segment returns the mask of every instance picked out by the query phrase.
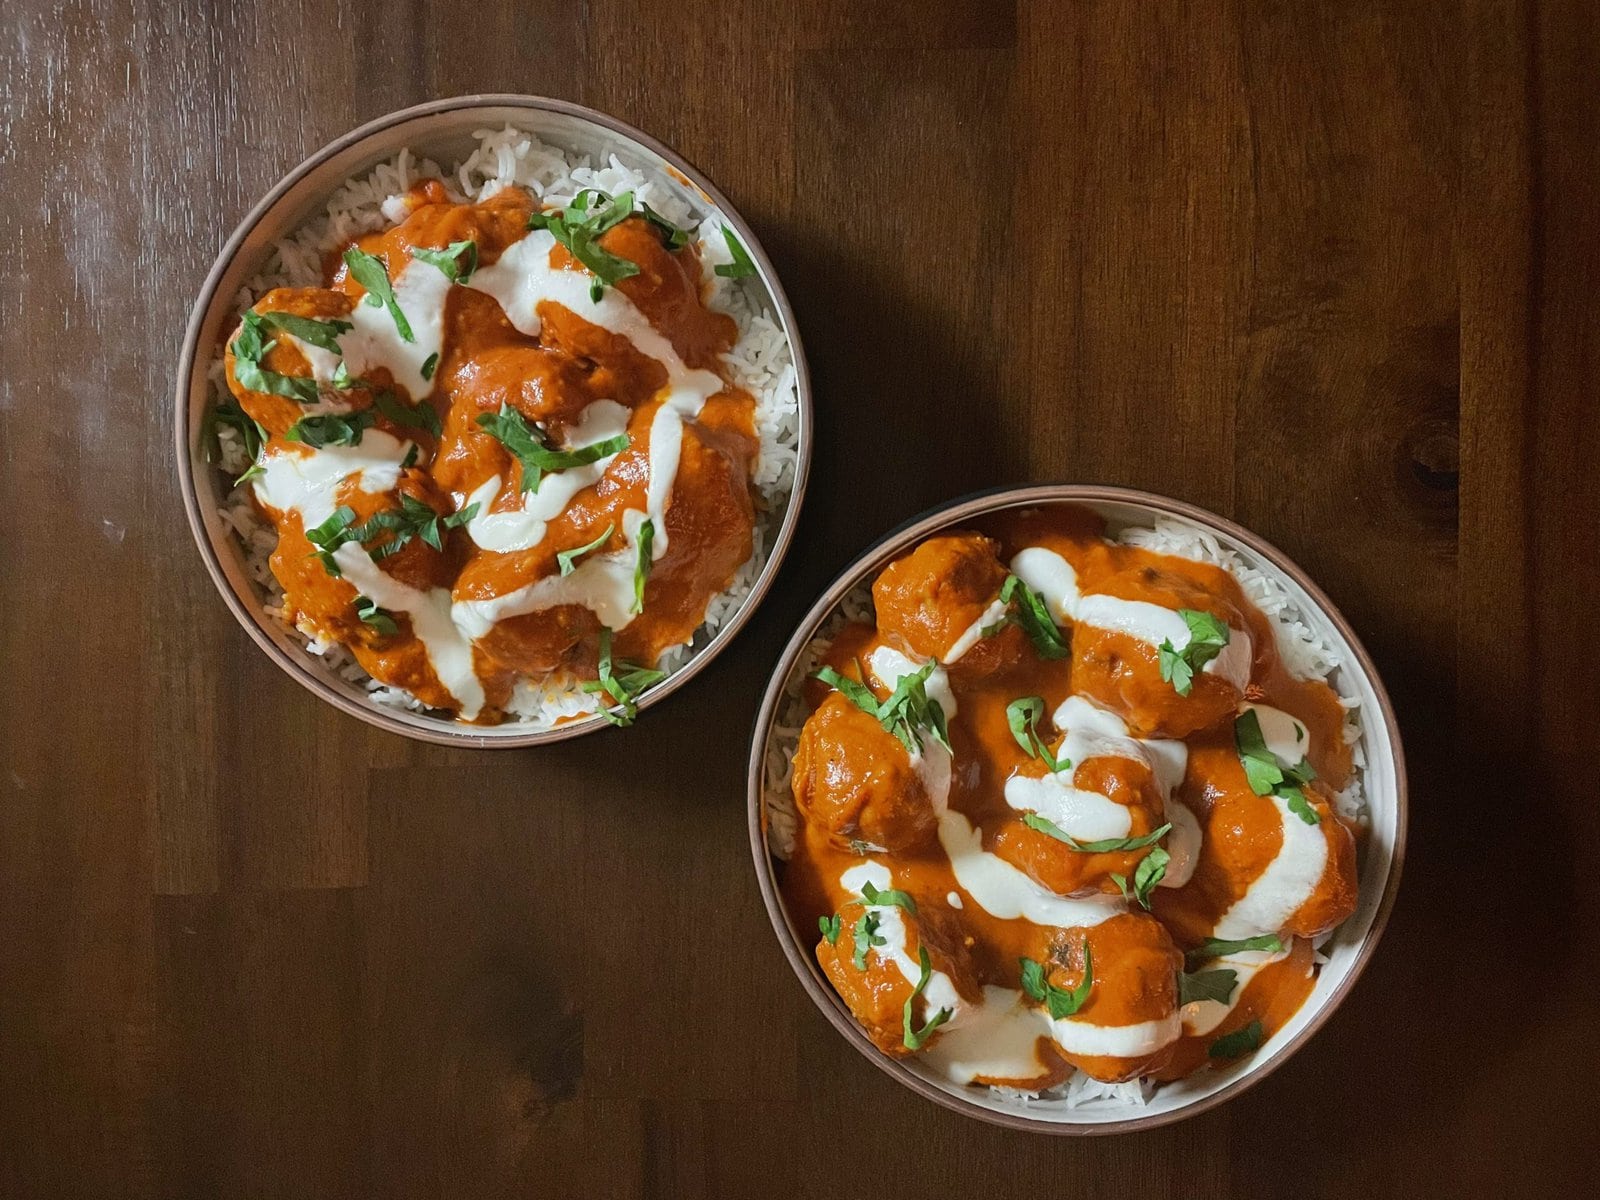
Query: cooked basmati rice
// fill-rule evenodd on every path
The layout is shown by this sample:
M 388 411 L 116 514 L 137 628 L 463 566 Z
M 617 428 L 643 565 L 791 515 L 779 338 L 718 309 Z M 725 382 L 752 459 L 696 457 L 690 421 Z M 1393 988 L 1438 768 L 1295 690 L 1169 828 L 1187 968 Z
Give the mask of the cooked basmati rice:
M 625 165 L 614 155 L 599 166 L 510 126 L 475 131 L 476 149 L 451 171 L 406 150 L 338 188 L 324 212 L 276 243 L 269 263 L 234 298 L 240 315 L 273 287 L 319 286 L 327 251 L 405 217 L 403 195 L 418 179 L 439 178 L 455 202 L 483 200 L 508 186 L 525 186 L 547 206 L 562 206 L 587 187 L 613 194 L 629 190 L 671 222 L 685 227 L 695 219 L 690 205 L 664 180 Z M 733 381 L 756 398 L 754 422 L 760 445 L 752 476 L 758 497 L 752 553 L 727 589 L 713 598 L 692 644 L 669 649 L 658 665 L 670 673 L 679 669 L 740 609 L 768 561 L 773 536 L 787 509 L 797 470 L 799 427 L 798 380 L 789 338 L 763 307 L 754 282 L 718 276 L 715 267 L 732 261 L 718 212 L 712 211 L 696 224 L 708 306 L 735 319 L 739 336 L 724 360 Z M 426 707 L 408 692 L 373 681 L 342 645 L 327 642 L 285 620 L 283 592 L 269 569 L 277 532 L 252 506 L 248 487 L 234 487 L 218 512 L 240 541 L 248 575 L 260 591 L 266 611 L 339 678 L 362 687 L 374 703 L 424 712 Z M 582 692 L 577 678 L 564 674 L 518 682 L 507 710 L 522 724 L 542 727 L 598 710 L 597 698 Z M 233 429 L 218 429 L 218 467 L 236 476 L 250 466 L 244 446 Z M 221 351 L 207 372 L 214 404 L 228 396 Z
M 1246 595 L 1271 621 L 1286 667 L 1298 677 L 1328 681 L 1348 713 L 1344 736 L 1351 747 L 1355 769 L 1350 784 L 1333 799 L 1342 816 L 1363 825 L 1368 819 L 1362 783 L 1365 766 L 1360 703 L 1343 675 L 1343 661 L 1336 647 L 1308 624 L 1298 602 L 1276 574 L 1250 564 L 1205 529 L 1172 518 L 1157 518 L 1152 526 L 1126 527 L 1115 533 L 1118 540 L 1156 552 L 1216 564 L 1236 577 Z M 828 615 L 796 661 L 785 686 L 765 748 L 763 802 L 769 850 L 782 861 L 791 857 L 800 830 L 792 792 L 793 759 L 808 712 L 803 693 L 804 684 L 838 630 L 848 623 L 875 619 L 869 582 L 847 592 L 834 612 Z M 1146 1079 L 1108 1085 L 1078 1070 L 1063 1084 L 1040 1092 L 993 1086 L 989 1092 L 1021 1107 L 1037 1101 L 1063 1101 L 1068 1109 L 1091 1105 L 1098 1110 L 1118 1107 L 1145 1108 L 1157 1087 Z M 1332 933 L 1317 942 L 1318 962 L 1328 961 L 1319 951 Z

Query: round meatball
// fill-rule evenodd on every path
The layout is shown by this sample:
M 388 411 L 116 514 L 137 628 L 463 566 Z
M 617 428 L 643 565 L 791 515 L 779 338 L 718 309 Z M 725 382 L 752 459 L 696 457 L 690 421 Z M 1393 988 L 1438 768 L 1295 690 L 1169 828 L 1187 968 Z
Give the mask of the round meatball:
M 1357 896 L 1354 837 L 1331 805 L 1331 796 L 1319 781 L 1302 787 L 1313 822 L 1291 809 L 1285 799 L 1254 794 L 1231 740 L 1218 738 L 1193 748 L 1180 798 L 1196 814 L 1203 834 L 1193 874 L 1184 888 L 1160 890 L 1154 900 L 1157 913 L 1187 945 L 1214 936 L 1241 938 L 1274 932 L 1312 938 L 1332 929 L 1354 912 Z
M 1146 849 L 1093 853 L 1076 850 L 1058 838 L 1024 824 L 1021 812 L 998 828 L 990 850 L 1023 870 L 1042 886 L 1063 896 L 1086 891 L 1120 891 L 1110 876 L 1115 873 L 1129 879 L 1139 860 L 1150 852 Z M 1150 765 L 1119 756 L 1097 756 L 1077 765 L 1061 788 L 1095 793 L 1129 809 L 1130 827 L 1126 837 L 1138 838 L 1158 828 L 1164 821 L 1162 797 Z M 1041 784 L 1049 788 L 1059 777 L 1041 776 Z
M 1217 724 L 1237 710 L 1250 675 L 1252 652 L 1249 622 L 1228 597 L 1205 587 L 1186 576 L 1154 566 L 1141 566 L 1116 573 L 1079 601 L 1081 617 L 1072 630 L 1072 688 L 1122 716 L 1135 736 L 1179 739 Z M 1177 612 L 1186 609 L 1210 614 L 1229 627 L 1229 643 L 1211 668 L 1194 671 L 1187 695 L 1162 676 L 1160 647 L 1125 631 L 1094 625 L 1086 610 L 1101 596 L 1155 605 Z
M 832 691 L 808 720 L 800 736 L 794 762 L 793 791 L 798 808 L 808 820 L 827 830 L 832 841 L 843 849 L 862 841 L 890 853 L 913 847 L 933 834 L 938 820 L 922 780 L 903 745 L 876 720 L 840 693 Z
M 997 542 L 972 532 L 925 539 L 914 551 L 892 563 L 881 572 L 872 588 L 880 637 L 916 658 L 942 660 L 996 601 L 1008 572 L 997 556 Z
M 1037 957 L 1051 986 L 1070 991 L 1082 983 L 1086 957 L 1092 957 L 1093 981 L 1087 997 L 1078 1011 L 1052 1024 L 1057 1049 L 1066 1060 L 1098 1081 L 1121 1082 L 1157 1070 L 1164 1064 L 1181 1033 L 1178 982 L 1184 959 L 1161 923 L 1146 913 L 1125 913 L 1088 928 L 1041 929 Z M 1116 1032 L 1120 1027 L 1140 1027 L 1123 1035 Z
M 816 950 L 819 965 L 875 1045 L 886 1054 L 903 1056 L 914 1052 L 905 1039 L 904 1004 L 915 990 L 920 973 L 919 949 L 927 949 L 932 976 L 926 990 L 913 1004 L 912 1019 L 919 1032 L 945 1007 L 956 1009 L 961 1001 L 976 1002 L 983 994 L 968 949 L 968 941 L 959 916 L 940 901 L 915 895 L 916 913 L 894 906 L 869 906 L 856 899 L 839 909 L 837 935 L 820 937 Z M 937 1027 L 921 1045 L 924 1049 L 940 1036 Z

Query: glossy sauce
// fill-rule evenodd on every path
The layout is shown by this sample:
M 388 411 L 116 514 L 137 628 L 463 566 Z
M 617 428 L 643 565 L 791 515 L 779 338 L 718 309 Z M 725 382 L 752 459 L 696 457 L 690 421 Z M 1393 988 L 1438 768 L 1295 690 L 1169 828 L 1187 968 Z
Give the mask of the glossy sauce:
M 918 1053 L 957 1082 L 1044 1089 L 1078 1069 L 1098 1079 L 1177 1078 L 1207 1064 L 1215 1040 L 1259 1020 L 1268 1037 L 1301 1005 L 1312 984 L 1310 940 L 1348 917 L 1355 904 L 1355 839 L 1328 801 L 1352 771 L 1342 706 L 1326 684 L 1294 679 L 1280 662 L 1271 626 L 1225 570 L 1106 541 L 1100 521 L 1085 511 L 1062 506 L 1004 514 L 977 530 L 929 539 L 885 569 L 873 587 L 877 625 L 847 625 L 827 646 L 823 662 L 887 699 L 901 676 L 935 662 L 925 690 L 943 709 L 951 749 L 924 732 L 913 752 L 847 696 L 812 678 L 805 686 L 811 713 L 796 748 L 793 789 L 802 824 L 780 883 L 801 927 L 839 915 L 839 935 L 817 941 L 819 964 L 878 1046 L 891 1055 Z M 1307 756 L 1319 778 L 1305 788 L 1317 825 L 1288 810 L 1286 800 L 1251 792 L 1234 740 L 1234 719 L 1254 707 L 1269 747 L 1291 766 Z M 1237 972 L 1229 1000 L 1179 1004 L 1184 955 L 1209 937 L 1236 939 L 1279 934 L 1283 947 L 1195 965 Z M 1159 673 L 1162 639 L 1181 651 L 1189 636 L 1177 609 L 1204 610 L 1229 625 L 1229 643 L 1183 697 Z M 1171 858 L 1146 911 L 1113 876 L 1131 881 L 1151 847 L 1080 851 L 1023 821 L 1041 816 L 1079 842 L 1138 838 L 1171 824 L 1159 845 Z M 1067 644 L 1064 657 L 1045 658 L 997 599 L 1010 573 L 1037 589 Z M 1023 990 L 1021 959 L 1037 961 L 1051 986 L 1071 992 L 1084 980 L 1087 950 L 1093 980 L 1079 1009 L 1057 1019 Z M 1038 734 L 1067 765 L 1054 772 L 1013 737 L 1006 706 L 1031 695 L 1044 702 Z M 860 888 L 864 879 L 909 893 L 915 906 L 871 904 Z M 854 931 L 863 914 L 874 913 L 887 944 L 858 951 Z M 914 1031 L 946 1012 L 917 1051 L 907 1046 L 903 1005 L 911 996 Z M 931 982 L 915 997 L 922 948 L 929 953 Z
M 415 340 L 405 341 L 387 308 L 362 301 L 366 290 L 347 273 L 340 248 L 326 260 L 326 288 L 275 289 L 254 310 L 352 322 L 336 353 L 281 332 L 260 366 L 320 384 L 313 404 L 242 386 L 231 339 L 226 357 L 229 386 L 245 411 L 270 433 L 252 494 L 280 535 L 272 561 L 291 622 L 350 649 L 374 680 L 410 691 L 429 706 L 484 724 L 501 720 L 517 681 L 561 673 L 594 679 L 601 628 L 614 631 L 614 656 L 647 666 L 693 637 L 712 598 L 726 588 L 753 548 L 754 401 L 728 380 L 723 362 L 738 333 L 732 318 L 705 307 L 697 249 L 670 249 L 655 226 L 635 215 L 605 231 L 597 244 L 640 269 L 591 299 L 592 276 L 548 231 L 527 229 L 537 201 L 516 187 L 477 204 L 454 204 L 432 179 L 408 192 L 409 215 L 394 227 L 359 238 L 352 244 L 382 260 Z M 355 511 L 353 525 L 398 508 L 407 495 L 445 518 L 477 505 L 470 521 L 441 531 L 442 550 L 415 536 L 397 554 L 382 556 L 390 534 L 336 550 L 337 576 L 326 569 L 305 536 L 344 504 Z M 477 419 L 512 409 L 554 449 L 577 449 L 625 432 L 628 446 L 593 463 L 546 473 L 536 491 L 523 491 L 522 465 Z M 356 414 L 369 421 L 356 446 L 311 447 L 284 437 L 302 416 Z M 411 252 L 469 240 L 477 245 L 477 270 L 461 283 Z M 643 524 L 649 520 L 655 534 L 641 609 L 634 600 Z M 383 633 L 356 613 L 358 596 L 375 602 L 395 620 L 396 632 Z M 424 404 L 438 416 L 438 435 L 389 413 Z M 594 543 L 611 531 L 564 576 L 557 554 Z M 333 387 L 340 365 L 360 386 Z

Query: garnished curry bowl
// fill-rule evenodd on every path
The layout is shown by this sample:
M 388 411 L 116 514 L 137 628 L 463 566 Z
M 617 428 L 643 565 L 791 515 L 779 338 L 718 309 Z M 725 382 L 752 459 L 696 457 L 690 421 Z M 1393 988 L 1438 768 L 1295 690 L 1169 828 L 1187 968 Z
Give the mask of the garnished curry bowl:
M 179 472 L 187 513 L 208 570 L 230 609 L 272 660 L 321 698 L 373 725 L 422 740 L 489 747 L 527 746 L 624 723 L 686 682 L 735 635 L 764 596 L 791 540 L 809 469 L 812 421 L 807 368 L 791 310 L 760 243 L 727 201 L 690 166 L 641 132 L 578 105 L 536 97 L 489 95 L 437 101 L 375 119 L 312 155 L 272 190 L 229 238 L 200 292 L 185 338 L 175 396 Z
M 1397 892 L 1406 826 L 1406 776 L 1392 708 L 1369 658 L 1342 617 L 1299 568 L 1247 530 L 1187 504 L 1122 489 L 1061 484 L 999 491 L 956 501 L 896 530 L 856 561 L 815 604 L 784 652 L 757 718 L 749 767 L 749 833 L 763 897 L 787 958 L 819 1009 L 854 1046 L 902 1084 L 946 1107 L 1002 1125 L 1060 1134 L 1121 1132 L 1164 1124 L 1209 1109 L 1262 1078 L 1307 1040 L 1345 997 L 1375 947 Z

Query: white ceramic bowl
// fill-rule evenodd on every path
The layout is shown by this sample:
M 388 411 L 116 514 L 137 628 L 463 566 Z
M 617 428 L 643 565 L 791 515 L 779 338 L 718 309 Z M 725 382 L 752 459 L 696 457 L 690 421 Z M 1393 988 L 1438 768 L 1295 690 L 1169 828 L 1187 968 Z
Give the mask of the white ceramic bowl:
M 688 204 L 698 221 L 714 209 L 732 226 L 756 262 L 760 303 L 789 338 L 796 373 L 799 414 L 795 475 L 787 505 L 771 533 L 771 551 L 748 596 L 711 637 L 697 640 L 691 659 L 640 699 L 645 710 L 684 685 L 731 641 L 765 596 L 788 548 L 803 499 L 812 445 L 812 412 L 807 367 L 791 308 L 757 237 L 725 198 L 695 169 L 648 136 L 603 114 L 563 101 L 519 95 L 481 95 L 442 100 L 388 114 L 350 132 L 312 155 L 274 187 L 238 226 L 221 251 L 198 296 L 184 340 L 176 387 L 176 429 L 180 486 L 189 520 L 208 572 L 236 618 L 274 662 L 320 698 L 377 727 L 429 742 L 484 747 L 514 747 L 564 739 L 607 727 L 599 715 L 544 729 L 514 722 L 494 727 L 472 726 L 436 716 L 374 704 L 363 687 L 342 678 L 263 611 L 263 600 L 246 573 L 241 546 L 218 513 L 227 491 L 220 473 L 205 462 L 201 440 L 202 421 L 209 402 L 207 370 L 234 317 L 236 293 L 269 261 L 274 242 L 322 211 L 339 185 L 406 148 L 445 165 L 463 160 L 474 146 L 473 130 L 511 125 L 535 134 L 546 143 L 602 162 L 610 155 L 662 182 Z
M 1345 997 L 1376 946 L 1397 892 L 1406 831 L 1406 781 L 1400 741 L 1391 704 L 1365 650 L 1327 597 L 1283 554 L 1239 526 L 1193 506 L 1141 492 L 1097 486 L 1049 485 L 1001 490 L 954 501 L 891 532 L 849 566 L 814 605 L 790 641 L 768 687 L 756 724 L 748 773 L 749 834 L 763 898 L 787 958 L 813 1000 L 840 1033 L 878 1067 L 918 1094 L 963 1114 L 1013 1128 L 1067 1135 L 1121 1132 L 1160 1126 L 1210 1109 L 1259 1081 L 1303 1045 Z M 766 816 L 769 757 L 794 744 L 775 728 L 787 692 L 803 667 L 805 651 L 848 595 L 870 582 L 884 566 L 929 536 L 1005 509 L 1056 503 L 1080 505 L 1103 515 L 1111 530 L 1150 525 L 1159 517 L 1176 520 L 1209 533 L 1251 565 L 1278 576 L 1299 605 L 1302 619 L 1336 649 L 1342 664 L 1334 674 L 1340 688 L 1359 699 L 1364 720 L 1366 767 L 1363 774 L 1370 826 L 1359 851 L 1359 905 L 1322 949 L 1328 957 L 1304 1006 L 1261 1049 L 1227 1068 L 1205 1070 L 1159 1089 L 1144 1108 L 1095 1102 L 1072 1109 L 1062 1100 L 1020 1102 L 984 1088 L 961 1087 L 926 1069 L 917 1059 L 892 1059 L 875 1048 L 818 967 L 813 952 L 816 930 L 798 930 L 785 909 L 777 884 Z

